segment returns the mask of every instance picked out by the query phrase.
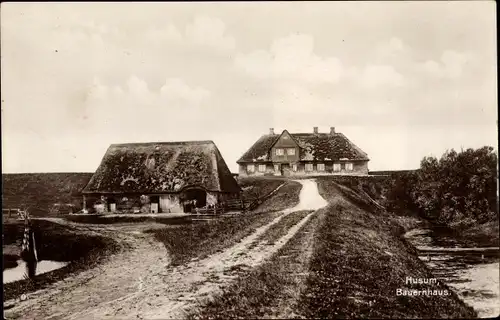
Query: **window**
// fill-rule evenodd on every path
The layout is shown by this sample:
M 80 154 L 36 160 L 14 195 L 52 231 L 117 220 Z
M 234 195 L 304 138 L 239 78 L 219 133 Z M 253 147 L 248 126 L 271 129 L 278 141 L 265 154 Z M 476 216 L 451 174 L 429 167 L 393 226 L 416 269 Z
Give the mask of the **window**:
M 278 156 L 280 156 L 284 155 L 284 149 L 280 148 L 276 148 L 275 150 L 275 154 Z
M 333 166 L 333 171 L 336 171 L 337 172 L 341 170 L 341 166 L 340 163 L 334 163 Z
M 305 164 L 305 171 L 313 171 L 313 164 L 309 163 Z
M 251 173 L 255 172 L 255 166 L 253 164 L 249 164 L 248 166 L 247 164 L 247 172 L 251 172 Z
M 345 166 L 346 170 L 349 171 L 353 171 L 353 163 L 346 163 Z
M 277 164 L 274 165 L 274 170 L 275 172 L 279 172 L 279 165 Z
M 296 172 L 297 170 L 297 164 L 293 164 L 292 167 L 293 171 Z
M 323 163 L 319 163 L 318 165 L 317 163 L 317 170 L 320 171 L 325 171 L 325 165 Z
M 287 150 L 287 154 L 290 155 L 295 155 L 295 148 L 288 148 Z
M 266 165 L 259 165 L 258 170 L 259 168 L 259 172 L 265 172 L 266 170 Z

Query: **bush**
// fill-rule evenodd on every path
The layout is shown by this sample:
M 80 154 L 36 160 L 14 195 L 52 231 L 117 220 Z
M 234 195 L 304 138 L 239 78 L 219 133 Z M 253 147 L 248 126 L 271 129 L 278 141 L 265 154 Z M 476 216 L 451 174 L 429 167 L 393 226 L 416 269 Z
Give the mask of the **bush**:
M 479 149 L 468 149 L 458 153 L 454 150 L 447 151 L 439 160 L 434 157 L 425 157 L 421 162 L 421 166 L 418 171 L 393 177 L 391 181 L 390 190 L 387 194 L 389 209 L 394 210 L 415 210 L 423 217 L 439 224 L 457 227 L 466 227 L 491 221 L 498 220 L 497 193 L 497 156 L 492 147 L 484 147 Z

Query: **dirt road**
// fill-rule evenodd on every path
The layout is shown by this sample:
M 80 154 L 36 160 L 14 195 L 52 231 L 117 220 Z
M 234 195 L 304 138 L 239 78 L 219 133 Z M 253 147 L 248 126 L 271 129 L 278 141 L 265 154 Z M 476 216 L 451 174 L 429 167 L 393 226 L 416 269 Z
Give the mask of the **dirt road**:
M 316 210 L 325 206 L 327 202 L 319 195 L 316 182 L 312 180 L 298 180 L 302 185 L 299 203 L 296 207 L 284 210 L 282 214 L 268 224 L 261 227 L 237 244 L 221 252 L 198 261 L 193 261 L 186 265 L 177 267 L 170 267 L 168 253 L 163 245 L 153 239 L 151 235 L 140 232 L 139 225 L 131 225 L 127 227 L 86 225 L 78 228 L 85 228 L 90 232 L 104 233 L 130 245 L 132 249 L 114 256 L 101 266 L 54 284 L 46 289 L 28 295 L 27 300 L 17 303 L 15 307 L 5 313 L 6 318 L 53 319 L 155 319 L 182 318 L 186 311 L 215 293 L 237 276 L 237 270 L 243 268 L 251 268 L 260 264 L 285 244 L 311 217 L 313 213 L 309 214 L 271 246 L 258 240 L 259 236 L 291 212 L 302 210 Z

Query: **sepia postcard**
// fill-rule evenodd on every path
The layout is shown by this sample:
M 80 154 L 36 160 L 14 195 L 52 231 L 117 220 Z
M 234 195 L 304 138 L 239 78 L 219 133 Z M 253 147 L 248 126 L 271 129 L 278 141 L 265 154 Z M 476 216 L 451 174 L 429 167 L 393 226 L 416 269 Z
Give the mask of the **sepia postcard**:
M 492 1 L 184 1 L 175 2 L 4 2 L 1 6 L 1 92 L 3 301 L 4 319 L 402 319 L 491 318 L 500 316 L 500 256 L 498 194 L 498 151 L 496 3 Z

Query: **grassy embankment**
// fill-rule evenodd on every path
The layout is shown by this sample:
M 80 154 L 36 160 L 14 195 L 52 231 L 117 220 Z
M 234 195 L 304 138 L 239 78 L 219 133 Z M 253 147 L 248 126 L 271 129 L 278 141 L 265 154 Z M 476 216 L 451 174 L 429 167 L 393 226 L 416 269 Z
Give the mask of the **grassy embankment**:
M 2 208 L 23 208 L 27 207 L 32 215 L 39 216 L 57 215 L 61 213 L 68 213 L 69 209 L 66 205 L 63 212 L 52 211 L 55 203 L 66 204 L 73 203 L 75 211 L 80 210 L 82 205 L 82 197 L 80 193 L 92 176 L 92 173 L 24 173 L 20 174 L 2 174 Z
M 270 222 L 279 215 L 278 211 L 292 206 L 298 203 L 298 195 L 300 191 L 301 185 L 295 182 L 290 181 L 262 204 L 255 211 L 231 217 L 224 217 L 203 223 L 187 225 L 181 225 L 164 229 L 149 230 L 148 232 L 153 233 L 156 239 L 164 243 L 170 254 L 172 259 L 172 265 L 180 265 L 188 262 L 194 259 L 201 259 L 231 246 L 235 244 L 252 233 L 258 228 Z M 254 180 L 257 181 L 253 186 L 253 192 L 260 194 L 264 193 L 262 189 L 272 192 L 276 187 L 270 188 L 268 184 L 259 180 Z M 280 181 L 278 186 L 284 181 Z
M 309 318 L 367 317 L 372 318 L 461 318 L 472 317 L 476 315 L 473 309 L 467 306 L 444 284 L 439 282 L 432 285 L 406 283 L 406 277 L 426 279 L 434 277 L 418 258 L 415 249 L 401 238 L 404 228 L 393 219 L 391 214 L 371 209 L 363 198 L 354 192 L 341 189 L 332 181 L 326 179 L 319 182 L 320 193 L 331 202 L 323 224 L 319 229 L 316 238 L 309 276 L 306 289 L 302 294 L 302 315 Z M 397 289 L 416 290 L 447 290 L 448 295 L 428 295 L 408 296 L 395 294 Z M 344 198 L 338 198 L 339 192 Z
M 76 232 L 71 228 L 47 221 L 38 220 L 33 222 L 38 255 L 39 260 L 43 260 L 62 261 L 69 262 L 68 266 L 50 272 L 38 275 L 32 280 L 22 280 L 10 283 L 4 284 L 4 301 L 10 299 L 15 298 L 21 295 L 41 289 L 52 283 L 61 280 L 67 276 L 93 267 L 100 263 L 105 258 L 119 250 L 118 244 L 114 241 L 108 238 L 97 236 L 93 236 Z M 3 245 L 4 261 L 9 261 L 9 266 L 18 266 L 15 261 L 19 260 L 20 249 L 24 228 L 24 221 L 17 221 L 3 225 L 3 232 L 4 240 Z
M 190 313 L 189 318 L 263 318 L 279 315 L 287 317 L 314 318 L 426 318 L 475 317 L 473 309 L 467 306 L 444 284 L 426 285 L 405 284 L 406 277 L 429 278 L 434 277 L 418 258 L 415 249 L 400 238 L 405 229 L 392 215 L 380 210 L 363 195 L 346 187 L 340 187 L 329 178 L 319 180 L 320 193 L 332 204 L 321 210 L 279 252 L 261 266 L 240 275 L 236 282 L 203 307 Z M 396 289 L 417 289 L 446 290 L 449 295 L 425 296 L 397 296 Z M 310 260 L 294 260 L 304 240 L 306 234 L 313 235 L 313 251 Z M 307 274 L 306 284 L 300 287 L 296 270 L 307 270 L 299 274 Z M 286 311 L 279 309 L 288 304 Z
M 359 194 L 364 193 L 385 207 L 394 214 L 394 217 L 407 231 L 416 227 L 423 228 L 439 229 L 441 231 L 451 235 L 459 242 L 471 247 L 496 247 L 500 246 L 499 219 L 491 221 L 469 225 L 454 227 L 450 225 L 436 223 L 418 215 L 418 209 L 410 199 L 403 200 L 395 190 L 403 190 L 408 187 L 401 187 L 408 184 L 404 175 L 415 171 L 407 171 L 405 172 L 384 172 L 389 176 L 385 177 L 372 176 L 364 178 L 334 177 L 335 181 L 341 185 L 356 191 Z

